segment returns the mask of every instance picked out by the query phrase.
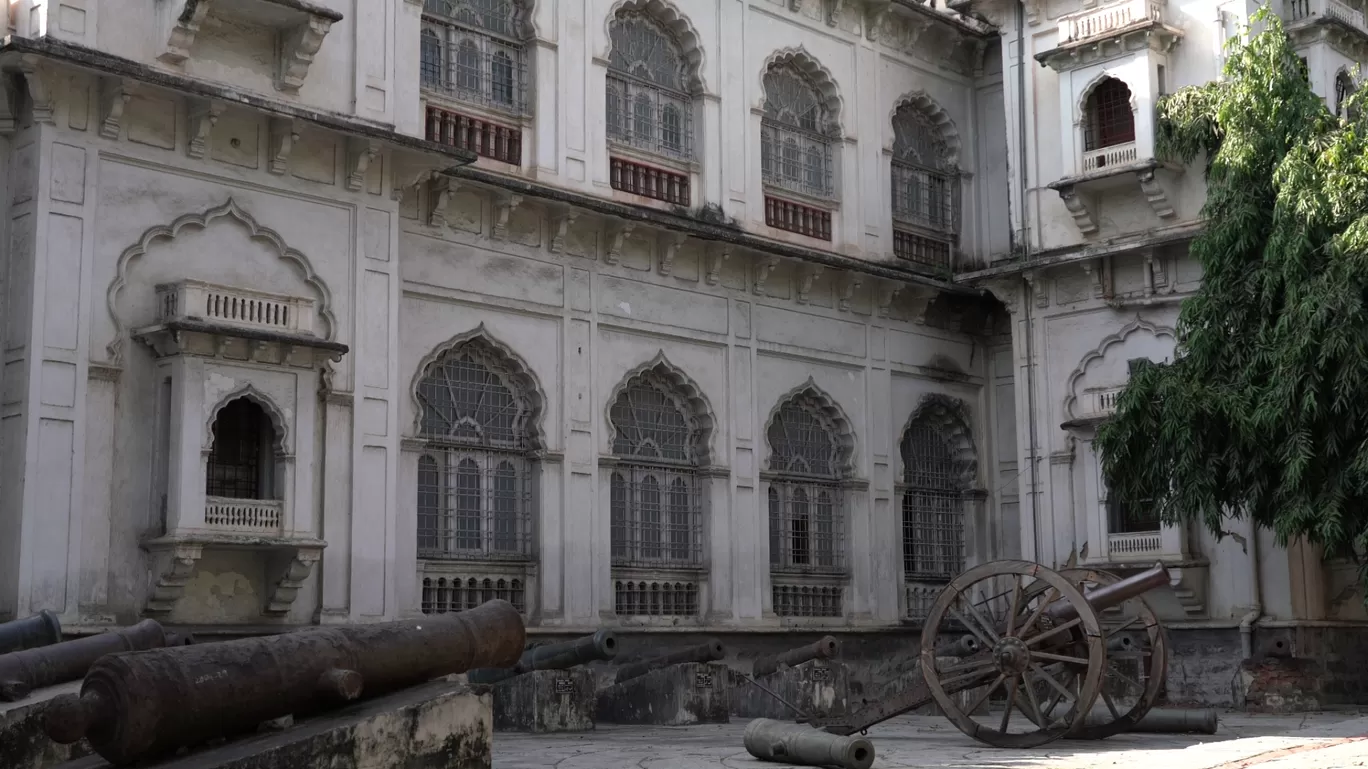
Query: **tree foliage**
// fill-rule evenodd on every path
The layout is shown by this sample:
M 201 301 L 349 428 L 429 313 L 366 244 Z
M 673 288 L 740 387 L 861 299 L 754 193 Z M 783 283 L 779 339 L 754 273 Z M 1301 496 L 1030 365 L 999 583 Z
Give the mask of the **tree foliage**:
M 1177 351 L 1172 363 L 1140 366 L 1120 396 L 1115 416 L 1100 428 L 1096 442 L 1110 492 L 1122 499 L 1151 501 L 1166 524 L 1198 519 L 1219 535 L 1226 517 L 1249 516 L 1285 544 L 1300 537 L 1324 547 L 1327 557 L 1356 557 L 1368 552 L 1368 237 L 1368 122 L 1356 96 L 1350 103 L 1351 121 L 1337 118 L 1307 84 L 1305 70 L 1279 20 L 1263 9 L 1252 20 L 1264 29 L 1229 49 L 1223 80 L 1177 92 L 1159 103 L 1158 150 L 1184 163 L 1207 157 L 1207 198 L 1203 209 L 1204 229 L 1190 246 L 1204 273 L 1200 289 L 1183 303 L 1177 327 Z

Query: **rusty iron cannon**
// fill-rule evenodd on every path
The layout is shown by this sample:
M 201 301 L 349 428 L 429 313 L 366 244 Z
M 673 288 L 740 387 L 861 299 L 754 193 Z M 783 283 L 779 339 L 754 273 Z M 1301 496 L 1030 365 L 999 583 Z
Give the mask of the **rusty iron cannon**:
M 467 676 L 469 683 L 482 684 L 491 684 L 536 670 L 562 670 L 595 661 L 610 661 L 616 657 L 619 647 L 615 634 L 606 628 L 595 633 L 560 643 L 534 646 L 525 651 L 513 667 L 505 669 L 485 668 L 471 671 Z
M 166 755 L 178 748 L 250 731 L 260 723 L 288 715 L 308 715 L 365 696 L 375 696 L 478 667 L 502 667 L 514 664 L 524 649 L 525 631 L 522 617 L 508 601 L 494 600 L 463 612 L 411 620 L 350 627 L 312 628 L 284 634 L 199 645 L 187 645 L 105 656 L 93 665 L 86 676 L 80 694 L 53 698 L 44 715 L 44 730 L 55 742 L 67 744 L 86 737 L 96 752 L 116 767 Z
M 156 648 L 176 644 L 180 638 L 164 631 L 158 622 L 148 619 L 130 627 L 117 629 L 61 643 L 0 655 L 0 700 L 12 702 L 27 697 L 33 690 L 81 678 L 97 660 L 107 654 Z
M 0 623 L 0 654 L 54 644 L 61 641 L 62 633 L 60 621 L 56 614 L 49 610 L 44 610 L 37 614 L 23 619 Z
M 761 718 L 751 721 L 743 735 L 744 746 L 751 755 L 762 760 L 796 765 L 839 767 L 843 769 L 871 769 L 875 756 L 873 745 L 865 738 L 835 735 L 805 726 Z
M 834 658 L 839 651 L 839 642 L 833 637 L 828 635 L 811 644 L 757 659 L 754 664 L 752 674 L 757 678 L 770 675 L 783 667 L 793 667 L 812 660 L 824 660 Z
M 1109 572 L 1081 569 L 1054 570 L 1027 561 L 998 561 L 977 566 L 956 577 L 940 593 L 923 622 L 920 656 L 921 682 L 892 698 L 846 714 L 803 719 L 834 734 L 850 735 L 932 702 L 965 734 L 988 745 L 1018 748 L 1040 746 L 1069 734 L 1097 740 L 1137 726 L 1159 698 L 1167 663 L 1167 647 L 1160 623 L 1142 595 L 1170 582 L 1162 563 L 1123 579 Z M 1106 706 L 1100 715 L 1092 715 L 1093 704 L 1100 699 Z
M 652 657 L 621 667 L 616 672 L 615 683 L 621 683 L 647 674 L 656 669 L 684 663 L 701 663 L 722 660 L 726 655 L 726 651 L 721 642 L 715 639 L 709 639 L 701 644 Z

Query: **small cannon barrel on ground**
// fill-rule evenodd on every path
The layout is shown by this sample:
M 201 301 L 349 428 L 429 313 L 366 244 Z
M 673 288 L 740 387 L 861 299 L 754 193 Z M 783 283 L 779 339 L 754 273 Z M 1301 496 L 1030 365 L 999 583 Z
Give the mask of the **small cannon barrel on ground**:
M 874 749 L 869 741 L 861 737 L 839 736 L 808 727 L 764 718 L 753 720 L 746 728 L 743 739 L 747 751 L 758 759 L 782 763 L 815 766 L 835 766 L 844 769 L 870 769 L 874 760 Z
M 701 663 L 722 660 L 725 656 L 725 647 L 717 639 L 710 639 L 701 644 L 650 658 L 619 668 L 616 674 L 615 683 L 619 683 L 642 676 L 656 669 L 676 664 L 695 662 Z
M 43 610 L 39 614 L 23 619 L 0 623 L 0 654 L 44 646 L 60 642 L 62 637 L 60 621 L 56 614 L 49 610 Z
M 1129 732 L 1163 733 L 1174 734 L 1216 734 L 1219 721 L 1217 710 L 1211 709 L 1151 708 L 1139 721 L 1128 728 Z M 1108 719 L 1108 713 L 1095 711 L 1089 714 L 1088 725 Z
M 469 683 L 490 684 L 536 670 L 561 670 L 595 661 L 607 661 L 615 658 L 618 651 L 618 642 L 612 631 L 604 629 L 593 634 L 560 643 L 537 646 L 526 650 L 514 666 L 507 669 L 491 669 L 487 668 L 471 671 L 468 676 Z
M 97 660 L 107 654 L 156 648 L 168 645 L 175 639 L 154 620 L 149 619 L 127 628 L 121 628 L 61 643 L 0 655 L 0 700 L 12 702 L 27 697 L 33 690 L 81 678 Z
M 757 659 L 753 667 L 752 673 L 756 678 L 770 675 L 783 666 L 792 667 L 816 659 L 831 659 L 839 652 L 839 642 L 833 637 L 828 635 L 811 644 Z
M 350 627 L 314 628 L 278 635 L 207 644 L 172 647 L 104 656 L 88 671 L 80 694 L 53 698 L 45 713 L 45 731 L 55 742 L 67 744 L 86 736 L 96 752 L 116 767 L 167 754 L 177 748 L 256 729 L 259 723 L 291 714 L 308 715 L 366 695 L 375 696 L 478 667 L 504 667 L 514 664 L 524 650 L 525 628 L 519 612 L 507 601 L 491 600 L 472 610 L 421 619 Z

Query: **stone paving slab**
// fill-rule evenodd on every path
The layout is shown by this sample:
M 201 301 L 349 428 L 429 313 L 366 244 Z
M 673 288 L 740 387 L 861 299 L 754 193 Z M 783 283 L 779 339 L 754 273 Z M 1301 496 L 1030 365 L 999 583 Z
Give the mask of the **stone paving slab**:
M 1223 712 L 1217 735 L 1126 734 L 1099 742 L 1061 741 L 1031 751 L 989 748 L 967 738 L 944 719 L 936 716 L 903 716 L 872 729 L 869 735 L 877 754 L 875 769 L 1100 769 L 1114 767 L 1146 767 L 1153 769 L 1335 769 L 1368 765 L 1368 718 L 1356 713 L 1328 713 L 1287 716 L 1267 716 Z M 780 769 L 789 765 L 757 761 L 744 750 L 741 737 L 748 719 L 738 719 L 729 724 L 676 727 L 637 727 L 600 725 L 595 733 L 579 735 L 496 735 L 493 751 L 493 769 Z

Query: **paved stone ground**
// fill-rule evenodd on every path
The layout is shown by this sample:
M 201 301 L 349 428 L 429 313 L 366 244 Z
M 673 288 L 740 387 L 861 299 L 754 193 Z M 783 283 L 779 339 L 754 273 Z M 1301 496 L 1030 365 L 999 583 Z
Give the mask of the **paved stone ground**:
M 1368 715 L 1349 712 L 1280 716 L 1263 716 L 1223 712 L 1216 736 L 1127 734 L 1099 742 L 1060 741 L 1034 750 L 991 749 L 969 740 L 942 717 L 905 716 L 875 727 L 868 736 L 877 751 L 876 769 L 1098 769 L 1114 767 L 1145 769 L 1340 769 L 1368 766 Z M 594 733 L 567 735 L 496 734 L 493 749 L 493 769 L 778 769 L 788 765 L 760 762 L 746 753 L 741 740 L 747 720 L 739 719 L 731 724 L 682 727 L 636 727 L 600 725 Z

